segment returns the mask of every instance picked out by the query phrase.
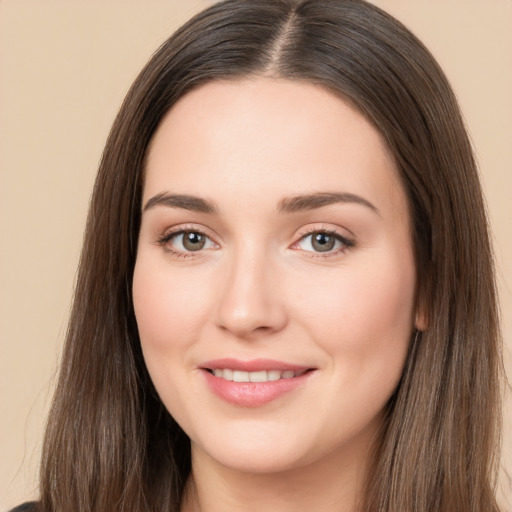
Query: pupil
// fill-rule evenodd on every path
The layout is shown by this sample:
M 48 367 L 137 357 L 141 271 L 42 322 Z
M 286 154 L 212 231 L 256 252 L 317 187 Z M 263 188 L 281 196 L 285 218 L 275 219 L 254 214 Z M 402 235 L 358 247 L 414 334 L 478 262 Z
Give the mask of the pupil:
M 205 237 L 198 233 L 192 232 L 184 233 L 183 242 L 184 247 L 188 250 L 195 251 L 199 250 L 203 248 L 205 244 Z
M 331 236 L 324 233 L 316 233 L 313 237 L 312 245 L 316 251 L 321 252 L 326 252 L 332 250 L 334 246 L 335 242 L 334 237 Z

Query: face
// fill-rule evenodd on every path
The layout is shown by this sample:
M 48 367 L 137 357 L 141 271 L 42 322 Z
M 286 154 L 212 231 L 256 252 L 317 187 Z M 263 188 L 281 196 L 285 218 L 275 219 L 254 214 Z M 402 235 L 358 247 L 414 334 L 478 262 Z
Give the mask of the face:
M 244 81 L 209 83 L 183 97 L 164 118 L 155 135 L 149 151 L 143 196 L 143 210 L 133 288 L 134 305 L 146 366 L 162 401 L 191 439 L 194 458 L 204 456 L 232 469 L 260 472 L 286 470 L 330 459 L 340 461 L 361 460 L 376 433 L 385 407 L 400 378 L 415 321 L 415 272 L 407 200 L 391 157 L 379 133 L 356 110 L 331 93 L 313 85 L 282 80 L 261 78 Z

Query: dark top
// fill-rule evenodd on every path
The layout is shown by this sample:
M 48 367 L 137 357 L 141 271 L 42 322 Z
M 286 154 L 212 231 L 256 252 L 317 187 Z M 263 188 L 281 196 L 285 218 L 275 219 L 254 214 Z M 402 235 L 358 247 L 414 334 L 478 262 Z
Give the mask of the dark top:
M 27 502 L 23 504 L 16 507 L 9 512 L 37 512 L 38 510 L 38 506 L 37 502 Z

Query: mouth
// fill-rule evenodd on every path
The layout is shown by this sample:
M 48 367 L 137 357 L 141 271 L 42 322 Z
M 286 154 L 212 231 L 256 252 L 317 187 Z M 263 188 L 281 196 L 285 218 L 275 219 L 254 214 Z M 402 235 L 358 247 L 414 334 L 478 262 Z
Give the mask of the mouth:
M 284 379 L 291 379 L 300 376 L 313 369 L 306 369 L 297 371 L 289 370 L 270 370 L 250 371 L 236 370 L 229 368 L 222 368 L 210 369 L 206 368 L 206 371 L 215 376 L 224 380 L 241 383 L 247 382 L 256 383 L 272 382 Z
M 263 359 L 248 361 L 243 361 L 232 359 L 220 359 L 202 364 L 199 368 L 204 376 L 208 387 L 216 396 L 233 405 L 245 407 L 258 407 L 273 401 L 278 398 L 300 388 L 306 384 L 317 369 L 310 367 L 285 363 L 278 361 Z

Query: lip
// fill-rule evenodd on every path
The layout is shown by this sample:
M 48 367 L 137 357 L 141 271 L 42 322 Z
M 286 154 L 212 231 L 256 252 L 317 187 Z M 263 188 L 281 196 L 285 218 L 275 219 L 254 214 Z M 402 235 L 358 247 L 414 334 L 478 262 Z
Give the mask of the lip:
M 302 365 L 291 364 L 280 361 L 269 359 L 257 359 L 246 361 L 230 358 L 223 358 L 205 362 L 199 365 L 199 368 L 209 370 L 229 368 L 235 370 L 252 372 L 265 370 L 296 371 L 296 372 L 309 369 L 310 367 Z
M 314 372 L 314 368 L 302 365 L 297 365 L 269 359 L 260 359 L 245 361 L 229 358 L 211 360 L 198 366 L 209 389 L 217 396 L 230 404 L 242 407 L 259 407 L 297 389 L 306 383 Z M 267 370 L 274 370 L 304 372 L 299 376 L 272 381 L 262 382 L 238 382 L 230 381 L 214 376 L 211 371 L 217 369 L 228 369 L 252 372 Z

